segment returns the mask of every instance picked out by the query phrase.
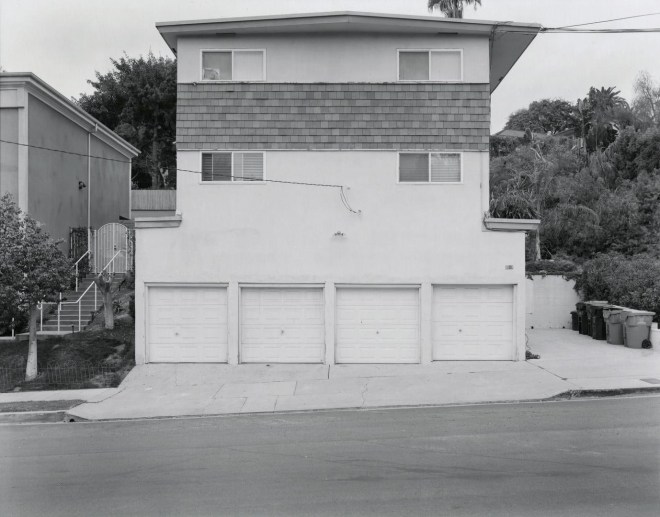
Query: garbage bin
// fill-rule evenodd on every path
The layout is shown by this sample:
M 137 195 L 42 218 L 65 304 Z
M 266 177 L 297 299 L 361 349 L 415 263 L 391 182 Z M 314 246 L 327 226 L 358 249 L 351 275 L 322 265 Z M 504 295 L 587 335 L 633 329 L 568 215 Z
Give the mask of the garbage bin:
M 580 334 L 587 334 L 587 317 L 585 303 L 583 302 L 577 302 L 576 306 L 578 317 L 578 329 Z
M 579 331 L 579 323 L 578 312 L 576 311 L 571 311 L 571 320 L 572 330 L 575 331 Z
M 608 343 L 624 345 L 623 330 L 623 326 L 629 311 L 623 307 L 611 305 L 603 306 L 603 314 L 606 324 L 606 339 Z
M 653 317 L 655 314 L 654 312 L 634 310 L 629 310 L 623 327 L 624 333 L 624 343 L 626 347 L 633 348 L 642 348 L 642 342 L 649 339 L 651 326 Z
M 605 326 L 602 314 L 602 307 L 609 303 L 606 301 L 598 301 L 593 300 L 585 302 L 585 306 L 587 314 L 587 334 L 591 336 L 595 339 L 605 339 Z M 598 318 L 597 316 L 597 310 L 600 310 Z

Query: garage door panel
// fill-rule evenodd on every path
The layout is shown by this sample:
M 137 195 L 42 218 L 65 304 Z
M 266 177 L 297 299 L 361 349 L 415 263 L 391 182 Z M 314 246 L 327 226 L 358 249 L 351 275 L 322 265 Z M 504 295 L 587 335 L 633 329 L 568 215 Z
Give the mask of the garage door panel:
M 241 291 L 241 362 L 319 363 L 323 360 L 325 341 L 323 290 L 319 288 L 273 288 L 245 287 Z
M 158 286 L 149 288 L 148 301 L 148 356 L 150 362 L 227 362 L 227 299 L 226 288 L 216 287 Z
M 419 291 L 415 288 L 353 288 L 347 287 L 337 289 L 336 326 L 336 363 L 417 363 L 420 359 L 419 334 Z
M 433 353 L 433 360 L 509 360 L 513 358 L 513 288 L 509 286 L 435 286 L 433 294 L 432 321 Z

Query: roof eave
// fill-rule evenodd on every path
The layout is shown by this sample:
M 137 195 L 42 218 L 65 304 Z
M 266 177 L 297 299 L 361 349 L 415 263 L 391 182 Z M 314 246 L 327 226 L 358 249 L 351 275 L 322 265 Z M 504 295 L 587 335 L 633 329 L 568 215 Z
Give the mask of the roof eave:
M 95 132 L 99 137 L 121 154 L 129 158 L 138 156 L 140 151 L 92 116 L 87 113 L 35 74 L 31 72 L 1 72 L 0 77 L 0 86 L 25 86 L 28 91 L 37 98 L 45 102 L 78 125 L 91 132 Z

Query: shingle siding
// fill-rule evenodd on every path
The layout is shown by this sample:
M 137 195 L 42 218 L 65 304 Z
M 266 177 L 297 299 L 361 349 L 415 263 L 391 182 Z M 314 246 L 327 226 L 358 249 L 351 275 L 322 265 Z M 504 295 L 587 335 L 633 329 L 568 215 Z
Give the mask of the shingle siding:
M 487 151 L 490 131 L 490 96 L 488 84 L 412 84 L 393 83 L 377 84 L 353 83 L 331 84 L 307 83 L 215 83 L 211 84 L 179 84 L 177 110 L 177 149 L 354 149 L 359 150 L 382 149 L 468 150 Z

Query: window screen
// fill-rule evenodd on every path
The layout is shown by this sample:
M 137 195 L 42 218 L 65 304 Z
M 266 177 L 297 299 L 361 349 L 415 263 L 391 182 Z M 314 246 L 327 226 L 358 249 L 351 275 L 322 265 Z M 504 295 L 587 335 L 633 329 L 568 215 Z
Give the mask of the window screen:
M 431 182 L 461 182 L 461 163 L 460 154 L 455 154 L 444 153 L 440 154 L 431 154 Z
M 431 72 L 430 79 L 433 81 L 462 81 L 461 51 L 431 51 Z
M 238 81 L 260 81 L 264 79 L 263 74 L 263 51 L 238 51 L 234 53 L 234 73 L 233 80 Z
M 399 155 L 399 182 L 429 182 L 429 154 L 421 154 L 403 153 Z
M 232 56 L 231 52 L 204 52 L 202 55 L 203 79 L 206 80 L 232 80 Z
M 429 57 L 428 52 L 424 51 L 425 52 L 399 52 L 399 80 L 423 80 L 425 81 L 429 79 Z
M 233 179 L 236 181 L 248 181 L 263 180 L 263 153 L 234 153 L 234 170 Z

